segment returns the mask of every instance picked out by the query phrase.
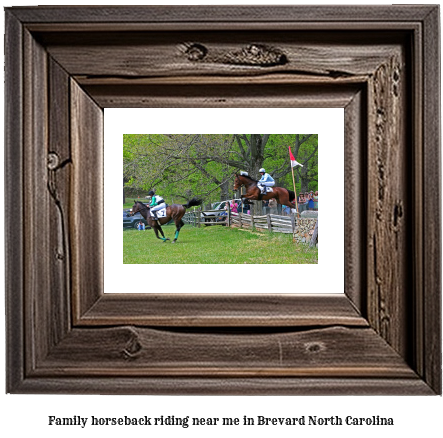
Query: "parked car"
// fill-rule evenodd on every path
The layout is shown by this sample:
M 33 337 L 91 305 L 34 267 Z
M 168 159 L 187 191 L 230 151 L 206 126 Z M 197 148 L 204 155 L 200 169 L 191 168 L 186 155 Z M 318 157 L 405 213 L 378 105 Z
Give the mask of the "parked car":
M 207 222 L 214 222 L 222 218 L 223 214 L 222 214 L 225 210 L 226 203 L 232 201 L 230 200 L 225 200 L 227 201 L 223 201 L 213 204 L 212 211 L 208 212 L 202 212 L 201 219 L 202 221 Z M 242 202 L 241 199 L 235 199 L 235 200 L 238 205 L 238 211 L 241 211 Z
M 130 215 L 130 210 L 123 210 L 123 228 L 132 228 L 137 229 L 137 226 L 140 221 L 145 224 L 146 229 L 150 229 L 151 227 L 147 225 L 147 222 L 143 216 L 141 216 L 140 212 L 137 213 L 133 216 Z

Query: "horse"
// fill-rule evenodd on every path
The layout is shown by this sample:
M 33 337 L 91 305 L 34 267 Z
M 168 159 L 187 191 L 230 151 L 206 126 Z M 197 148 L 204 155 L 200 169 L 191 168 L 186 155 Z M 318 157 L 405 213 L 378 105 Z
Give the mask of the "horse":
M 294 207 L 295 193 L 292 191 L 284 188 L 278 187 L 272 187 L 272 192 L 268 192 L 262 195 L 260 189 L 257 185 L 258 181 L 253 179 L 249 175 L 245 174 L 239 174 L 235 173 L 234 190 L 238 190 L 241 186 L 245 186 L 246 190 L 246 193 L 241 195 L 242 201 L 244 203 L 244 199 L 255 200 L 268 200 L 272 198 L 275 198 L 279 204 L 294 208 Z
M 166 207 L 166 216 L 158 219 L 158 222 L 151 217 L 150 207 L 140 201 L 134 201 L 134 204 L 132 208 L 132 216 L 139 211 L 144 218 L 145 218 L 149 225 L 154 231 L 157 238 L 163 240 L 163 243 L 171 239 L 165 237 L 161 226 L 167 223 L 172 219 L 174 220 L 176 227 L 175 237 L 172 243 L 176 243 L 181 228 L 185 225 L 182 219 L 186 211 L 186 209 L 191 207 L 201 205 L 202 200 L 193 197 L 187 204 L 173 204 Z M 159 237 L 158 232 L 160 231 L 162 237 Z

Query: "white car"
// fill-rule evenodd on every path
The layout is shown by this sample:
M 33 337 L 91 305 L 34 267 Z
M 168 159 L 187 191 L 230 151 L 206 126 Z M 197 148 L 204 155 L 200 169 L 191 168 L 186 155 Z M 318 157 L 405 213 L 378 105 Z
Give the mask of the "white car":
M 222 214 L 225 210 L 226 203 L 231 201 L 232 200 L 228 200 L 224 201 L 221 201 L 217 203 L 213 204 L 212 210 L 214 210 L 215 211 L 206 212 L 202 212 L 201 219 L 202 221 L 207 222 L 215 222 Z M 235 201 L 238 205 L 238 210 L 241 211 L 242 202 L 241 199 L 235 199 Z

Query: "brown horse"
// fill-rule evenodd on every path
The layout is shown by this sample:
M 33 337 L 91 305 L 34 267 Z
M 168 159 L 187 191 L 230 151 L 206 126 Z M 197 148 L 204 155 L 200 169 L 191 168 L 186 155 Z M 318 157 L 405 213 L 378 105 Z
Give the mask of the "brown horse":
M 293 202 L 291 202 L 295 200 L 295 192 L 279 187 L 272 187 L 273 192 L 268 192 L 262 195 L 258 186 L 257 185 L 258 181 L 253 179 L 249 175 L 241 174 L 235 174 L 234 190 L 238 190 L 241 186 L 245 186 L 246 190 L 245 194 L 241 195 L 242 201 L 243 199 L 256 200 L 267 200 L 273 198 L 275 198 L 279 204 L 289 206 L 287 207 L 293 208 L 295 207 Z
M 134 204 L 132 208 L 132 215 L 138 212 L 145 218 L 149 225 L 154 231 L 157 238 L 162 240 L 165 242 L 170 239 L 165 237 L 161 225 L 168 223 L 171 219 L 174 220 L 176 227 L 175 237 L 172 243 L 177 241 L 180 230 L 185 224 L 182 220 L 187 208 L 200 205 L 203 202 L 195 197 L 186 204 L 179 205 L 175 204 L 166 207 L 166 216 L 158 219 L 157 221 L 152 218 L 151 215 L 149 206 L 139 201 L 134 200 Z M 160 231 L 162 237 L 159 237 L 158 232 Z

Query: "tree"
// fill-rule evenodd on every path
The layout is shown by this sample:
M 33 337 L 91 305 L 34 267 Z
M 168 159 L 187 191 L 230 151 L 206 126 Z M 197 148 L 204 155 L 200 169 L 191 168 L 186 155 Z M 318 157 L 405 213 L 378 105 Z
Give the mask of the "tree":
M 300 138 L 300 134 L 295 134 L 294 157 L 304 166 L 302 167 L 297 166 L 295 170 L 300 178 L 301 179 L 300 190 L 303 193 L 311 189 L 310 183 L 314 181 L 317 182 L 312 188 L 317 189 L 318 179 L 318 135 L 310 135 Z
M 124 176 L 127 181 L 126 186 L 145 190 L 156 189 L 161 190 L 163 195 L 173 198 L 188 198 L 197 194 L 208 201 L 216 200 L 215 194 L 221 201 L 232 197 L 232 179 L 235 172 L 246 171 L 254 178 L 259 178 L 259 169 L 264 166 L 280 186 L 292 188 L 291 170 L 288 153 L 288 146 L 290 146 L 296 159 L 304 165 L 302 174 L 297 167 L 297 181 L 301 181 L 301 186 L 309 185 L 317 178 L 318 136 L 313 134 L 193 134 L 173 135 L 169 134 L 145 135 L 128 134 L 124 136 Z
M 187 198 L 196 195 L 211 199 L 214 192 L 220 190 L 223 198 L 229 197 L 229 189 L 232 184 L 229 180 L 232 176 L 232 172 L 225 159 L 229 153 L 233 139 L 233 135 L 169 135 L 153 136 L 132 135 L 124 135 L 125 150 L 131 150 L 131 156 L 126 155 L 127 160 L 123 170 L 127 176 L 132 175 L 128 185 L 134 188 L 140 188 L 144 190 L 157 189 L 174 198 Z M 216 160 L 210 158 L 216 156 Z

